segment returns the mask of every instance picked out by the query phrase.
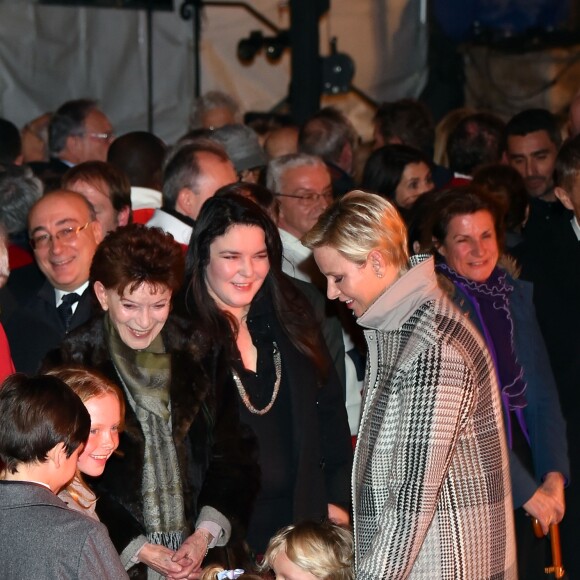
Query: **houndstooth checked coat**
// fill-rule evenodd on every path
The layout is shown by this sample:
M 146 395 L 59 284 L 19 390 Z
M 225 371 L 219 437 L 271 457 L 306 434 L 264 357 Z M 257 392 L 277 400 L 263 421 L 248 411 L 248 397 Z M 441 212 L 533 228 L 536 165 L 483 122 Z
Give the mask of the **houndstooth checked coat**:
M 364 406 L 353 468 L 353 498 L 357 580 L 394 580 L 408 578 L 415 580 L 450 580 L 517 579 L 509 469 L 498 388 L 489 355 L 477 333 L 438 288 L 433 268 L 433 260 L 429 259 L 413 267 L 382 294 L 357 321 L 365 330 L 369 351 L 365 381 Z

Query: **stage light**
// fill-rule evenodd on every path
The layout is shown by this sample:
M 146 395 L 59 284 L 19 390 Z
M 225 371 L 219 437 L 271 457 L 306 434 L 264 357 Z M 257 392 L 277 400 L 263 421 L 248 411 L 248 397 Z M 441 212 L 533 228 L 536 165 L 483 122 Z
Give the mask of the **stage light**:
M 257 54 L 262 49 L 264 42 L 264 38 L 261 31 L 252 31 L 248 38 L 243 38 L 238 42 L 237 51 L 237 55 L 240 61 L 244 63 L 251 63 Z

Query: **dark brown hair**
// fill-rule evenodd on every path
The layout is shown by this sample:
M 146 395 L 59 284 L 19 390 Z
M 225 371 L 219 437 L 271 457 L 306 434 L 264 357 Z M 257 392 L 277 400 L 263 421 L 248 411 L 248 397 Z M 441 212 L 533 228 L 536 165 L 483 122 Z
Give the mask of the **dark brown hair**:
M 447 235 L 450 221 L 456 216 L 473 214 L 480 211 L 486 211 L 490 213 L 493 219 L 498 246 L 502 251 L 504 239 L 503 212 L 496 200 L 475 185 L 468 185 L 438 193 L 435 202 L 431 207 L 432 213 L 430 220 L 432 236 L 438 244 L 443 244 Z
M 106 289 L 116 289 L 121 297 L 128 286 L 131 293 L 144 282 L 154 287 L 167 287 L 174 293 L 182 286 L 184 273 L 184 258 L 182 248 L 171 235 L 158 228 L 148 228 L 141 224 L 131 224 L 108 234 L 98 247 L 94 256 L 90 271 L 91 284 L 97 281 L 101 282 Z
M 56 377 L 42 376 L 29 377 L 19 372 L 8 377 L 0 386 L 0 471 L 4 469 L 11 473 L 17 473 L 19 464 L 43 463 L 46 459 L 48 452 L 62 442 L 68 458 L 76 449 L 87 440 L 90 430 L 90 416 L 82 401 L 65 383 Z

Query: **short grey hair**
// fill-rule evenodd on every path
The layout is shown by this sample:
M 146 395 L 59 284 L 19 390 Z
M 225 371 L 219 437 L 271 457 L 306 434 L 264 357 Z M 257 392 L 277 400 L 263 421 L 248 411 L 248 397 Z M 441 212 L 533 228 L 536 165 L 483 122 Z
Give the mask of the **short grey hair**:
M 197 129 L 202 127 L 202 116 L 209 110 L 222 107 L 229 109 L 236 120 L 239 120 L 240 106 L 232 97 L 220 91 L 209 91 L 195 100 L 192 106 L 190 118 L 190 129 Z
M 27 217 L 30 209 L 43 193 L 43 186 L 41 181 L 33 175 L 32 171 L 27 166 L 12 166 L 0 173 L 0 223 L 4 227 L 7 234 L 13 234 L 27 230 Z
M 275 194 L 280 192 L 281 181 L 285 172 L 291 169 L 304 166 L 315 167 L 321 166 L 326 168 L 324 161 L 319 157 L 303 153 L 294 153 L 270 160 L 267 169 L 267 179 L 266 184 L 267 188 Z
M 327 107 L 322 109 L 307 121 L 300 130 L 298 142 L 298 149 L 305 153 L 318 156 L 331 163 L 338 164 L 344 147 L 348 144 L 354 150 L 357 139 L 356 133 L 349 119 L 340 111 L 332 107 Z

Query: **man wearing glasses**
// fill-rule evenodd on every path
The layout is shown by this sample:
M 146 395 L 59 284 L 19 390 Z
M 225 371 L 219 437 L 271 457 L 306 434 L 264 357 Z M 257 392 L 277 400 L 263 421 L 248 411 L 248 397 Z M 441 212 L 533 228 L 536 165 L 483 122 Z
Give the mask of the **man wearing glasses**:
M 269 162 L 267 174 L 267 187 L 274 192 L 279 203 L 279 216 L 278 225 L 283 247 L 283 271 L 292 277 L 315 285 L 324 297 L 326 297 L 326 279 L 320 272 L 310 250 L 301 244 L 300 240 L 316 223 L 320 216 L 333 200 L 331 176 L 327 166 L 321 158 L 303 153 L 284 155 Z M 351 313 L 345 316 L 346 309 L 335 311 L 336 305 L 327 305 L 325 321 L 322 330 L 336 367 L 340 379 L 345 387 L 345 398 L 351 431 L 353 435 L 357 433 L 360 404 L 361 378 L 360 369 L 364 370 L 364 365 L 352 340 L 353 333 L 360 333 L 360 328 L 353 328 Z
M 49 142 L 50 160 L 46 162 L 36 162 L 30 164 L 34 172 L 42 179 L 50 185 L 54 184 L 69 168 L 86 161 L 106 161 L 108 149 L 114 138 L 112 124 L 105 114 L 97 106 L 96 101 L 88 99 L 79 99 L 64 103 L 53 116 L 49 125 Z
M 4 324 L 10 345 L 16 370 L 31 373 L 36 371 L 47 352 L 60 344 L 66 333 L 87 321 L 91 314 L 91 298 L 89 286 L 89 271 L 93 256 L 102 238 L 102 230 L 91 205 L 81 194 L 63 190 L 56 190 L 45 195 L 32 206 L 28 219 L 30 241 L 38 268 L 34 264 L 17 270 L 11 275 L 7 287 L 18 303 L 17 307 Z
M 309 250 L 302 245 L 300 240 L 316 223 L 319 217 L 332 201 L 332 189 L 330 173 L 321 158 L 300 153 L 286 155 L 270 161 L 267 173 L 267 186 L 276 196 L 279 203 L 279 220 L 278 224 L 284 249 L 284 257 L 283 268 L 285 272 L 294 277 L 307 281 L 316 281 L 321 275 Z

